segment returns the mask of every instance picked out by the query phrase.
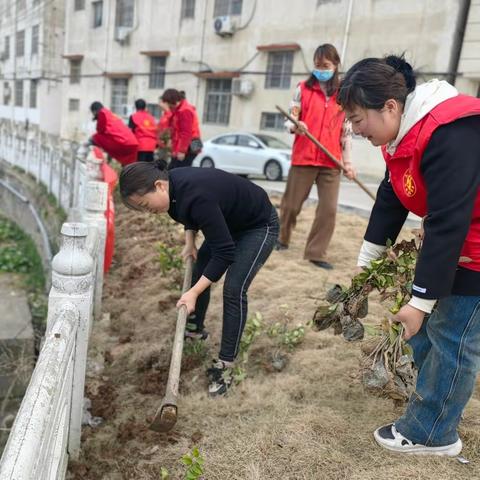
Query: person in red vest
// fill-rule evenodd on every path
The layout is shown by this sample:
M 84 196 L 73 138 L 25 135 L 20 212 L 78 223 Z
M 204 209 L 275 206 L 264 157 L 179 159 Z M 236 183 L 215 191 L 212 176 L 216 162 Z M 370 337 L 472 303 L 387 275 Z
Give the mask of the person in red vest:
M 146 109 L 146 102 L 142 99 L 137 99 L 135 103 L 136 112 L 129 117 L 129 127 L 133 132 L 138 141 L 139 147 L 138 145 L 137 161 L 154 161 L 154 154 L 157 144 L 157 129 L 155 119 Z
M 124 166 L 131 163 L 135 162 L 137 158 L 138 142 L 134 134 L 125 124 L 122 119 L 103 106 L 100 102 L 97 101 L 92 103 L 90 109 L 93 115 L 93 119 L 97 121 L 97 133 L 92 136 L 91 140 L 92 144 L 101 148 L 108 154 Z
M 344 120 L 345 116 L 336 102 L 336 98 L 339 81 L 338 70 L 340 58 L 334 45 L 325 44 L 318 47 L 314 54 L 314 69 L 308 79 L 298 84 L 290 110 L 291 115 L 300 122 L 298 130 L 292 122 L 287 122 L 287 127 L 295 136 L 292 153 L 291 166 L 287 180 L 286 189 L 281 201 L 280 232 L 277 250 L 284 250 L 288 248 L 297 217 L 314 184 L 316 184 L 318 195 L 318 204 L 314 220 L 305 246 L 304 257 L 314 265 L 328 270 L 334 268 L 326 259 L 327 249 L 334 231 L 341 173 L 335 164 L 304 135 L 307 130 L 325 146 L 348 170 L 346 176 L 351 179 L 356 176 L 350 160 L 351 128 Z
M 172 157 L 169 165 L 169 169 L 191 166 L 194 158 L 201 150 L 201 145 L 199 123 L 195 108 L 190 104 L 186 100 L 178 90 L 174 89 L 167 89 L 162 95 L 161 100 L 167 104 L 171 114 L 170 123 L 171 139 Z
M 381 146 L 387 167 L 386 176 L 379 188 L 358 260 L 359 267 L 366 266 L 384 252 L 388 240 L 395 241 L 409 211 L 423 217 L 424 237 L 416 266 L 411 299 L 392 319 L 403 324 L 404 336 L 412 346 L 418 371 L 416 388 L 403 415 L 393 423 L 379 428 L 374 432 L 374 438 L 380 446 L 395 452 L 457 456 L 463 447 L 457 429 L 463 411 L 473 392 L 480 364 L 480 99 L 461 94 L 446 81 L 432 80 L 417 86 L 413 69 L 402 57 L 389 56 L 384 58 L 367 58 L 357 63 L 347 72 L 340 88 L 337 100 L 352 123 L 353 132 L 366 138 L 375 146 Z

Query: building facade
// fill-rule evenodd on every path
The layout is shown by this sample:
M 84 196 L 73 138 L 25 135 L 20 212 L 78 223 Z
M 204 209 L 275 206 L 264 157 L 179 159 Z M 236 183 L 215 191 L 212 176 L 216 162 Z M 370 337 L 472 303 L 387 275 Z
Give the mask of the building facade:
M 26 123 L 26 127 L 39 128 L 48 133 L 59 134 L 61 119 L 61 93 L 62 81 L 61 77 L 64 25 L 64 2 L 60 0 L 0 0 L 0 118 Z
M 317 46 L 326 42 L 334 44 L 341 54 L 344 70 L 363 57 L 404 52 L 413 65 L 423 73 L 421 81 L 437 76 L 454 81 L 461 91 L 474 95 L 478 93 L 480 74 L 478 22 L 480 15 L 480 0 L 299 0 L 293 3 L 286 0 L 0 0 L 0 117 L 42 126 L 42 130 L 60 133 L 65 139 L 86 140 L 92 128 L 89 106 L 96 99 L 126 119 L 130 113 L 135 99 L 144 97 L 155 116 L 159 116 L 158 98 L 167 87 L 184 90 L 189 101 L 197 107 L 204 139 L 226 131 L 243 130 L 271 133 L 291 143 L 292 137 L 284 131 L 282 118 L 274 106 L 288 107 L 296 84 L 307 77 L 312 67 L 312 56 Z M 369 162 L 371 157 L 379 158 L 378 152 L 370 148 L 366 142 L 355 140 L 353 160 Z

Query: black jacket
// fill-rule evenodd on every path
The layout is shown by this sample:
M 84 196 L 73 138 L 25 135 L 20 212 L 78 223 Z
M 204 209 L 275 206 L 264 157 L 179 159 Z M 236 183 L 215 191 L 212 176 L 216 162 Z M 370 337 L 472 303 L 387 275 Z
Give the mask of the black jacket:
M 214 168 L 210 169 L 194 168 L 187 167 L 170 170 L 169 177 L 170 207 L 168 213 L 175 220 L 184 225 L 186 230 L 201 230 L 211 251 L 211 259 L 204 270 L 203 275 L 213 282 L 219 280 L 234 259 L 235 248 L 234 237 L 243 231 L 266 225 L 269 220 L 273 207 L 265 191 L 248 180 Z

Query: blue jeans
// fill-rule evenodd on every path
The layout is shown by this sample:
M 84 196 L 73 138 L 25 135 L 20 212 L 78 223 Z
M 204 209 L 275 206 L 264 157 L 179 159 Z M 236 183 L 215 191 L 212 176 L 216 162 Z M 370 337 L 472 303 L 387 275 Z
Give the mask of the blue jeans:
M 247 292 L 252 280 L 270 255 L 277 240 L 279 228 L 278 216 L 273 206 L 270 220 L 264 225 L 237 233 L 233 233 L 232 237 L 235 243 L 235 259 L 226 272 L 223 291 L 223 325 L 219 360 L 232 361 L 237 357 L 240 341 L 246 322 L 248 313 Z M 189 323 L 195 324 L 198 331 L 203 329 L 204 321 L 210 298 L 210 288 L 206 288 L 199 296 L 197 300 L 194 314 L 189 319 Z M 193 269 L 192 285 L 196 283 L 202 274 L 211 257 L 209 245 L 205 241 L 198 251 L 197 260 Z
M 419 370 L 416 388 L 410 399 L 405 412 L 395 423 L 397 430 L 411 441 L 428 446 L 445 446 L 456 442 L 459 439 L 457 429 L 462 413 L 474 390 L 477 374 L 480 368 L 480 296 L 461 296 L 453 295 L 440 300 L 435 311 L 423 324 L 421 329 L 409 342 L 413 349 L 415 362 Z

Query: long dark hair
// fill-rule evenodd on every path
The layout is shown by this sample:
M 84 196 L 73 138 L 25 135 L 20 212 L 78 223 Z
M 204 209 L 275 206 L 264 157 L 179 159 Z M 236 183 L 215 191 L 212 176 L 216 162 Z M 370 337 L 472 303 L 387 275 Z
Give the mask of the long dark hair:
M 315 51 L 313 56 L 314 62 L 318 59 L 323 58 L 331 62 L 336 66 L 335 71 L 333 76 L 326 84 L 327 96 L 332 96 L 338 89 L 340 81 L 339 80 L 339 67 L 341 60 L 337 50 L 333 45 L 328 43 L 319 46 Z M 318 81 L 312 73 L 306 81 L 306 86 L 311 89 L 312 89 L 314 85 L 318 83 Z
M 408 94 L 414 91 L 416 86 L 415 73 L 411 65 L 407 62 L 403 54 L 399 56 L 390 55 L 383 58 L 367 58 L 358 62 L 349 69 L 341 83 L 337 97 L 337 102 L 344 108 L 352 109 L 356 106 L 363 108 L 381 110 L 388 99 L 394 99 L 404 105 Z
M 121 170 L 119 181 L 119 186 L 122 202 L 128 207 L 135 210 L 142 210 L 130 202 L 130 197 L 135 194 L 141 196 L 155 190 L 155 182 L 159 180 L 168 180 L 168 172 L 165 167 L 165 163 L 160 161 L 155 162 L 136 162 L 128 165 Z

